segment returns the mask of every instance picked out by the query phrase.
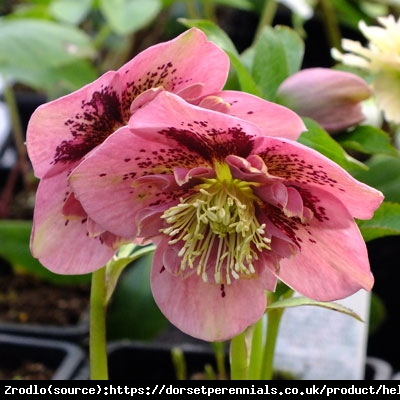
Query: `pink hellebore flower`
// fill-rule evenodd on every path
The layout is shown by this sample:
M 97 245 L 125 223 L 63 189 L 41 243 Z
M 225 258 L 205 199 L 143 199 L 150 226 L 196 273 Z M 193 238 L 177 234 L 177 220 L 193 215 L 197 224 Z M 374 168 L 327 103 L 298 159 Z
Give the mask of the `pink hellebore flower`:
M 226 80 L 229 69 L 229 60 L 226 54 L 214 44 L 208 41 L 204 33 L 194 28 L 170 41 L 153 46 L 142 52 L 117 71 L 109 71 L 95 81 L 75 92 L 41 106 L 32 115 L 27 132 L 27 149 L 36 177 L 41 178 L 37 192 L 31 240 L 31 251 L 45 266 L 57 273 L 73 273 L 88 272 L 106 264 L 123 240 L 96 223 L 89 217 L 76 199 L 68 183 L 68 176 L 86 154 L 127 123 L 135 110 L 155 96 L 161 90 L 171 91 L 192 102 L 199 102 L 207 95 L 221 90 Z
M 277 101 L 282 104 L 290 108 L 303 117 L 308 117 L 313 119 L 317 122 L 327 131 L 332 134 L 345 130 L 361 122 L 365 119 L 365 115 L 363 114 L 361 102 L 369 98 L 372 94 L 372 90 L 364 80 L 352 73 L 325 68 L 309 68 L 300 71 L 287 78 L 279 87 L 277 93 Z
M 189 104 L 174 94 L 163 92 L 137 112 L 128 125 L 108 138 L 87 157 L 70 175 L 70 183 L 76 195 L 89 215 L 102 226 L 118 235 L 142 237 L 157 244 L 151 274 L 151 286 L 156 303 L 168 319 L 185 333 L 207 341 L 227 341 L 260 319 L 266 308 L 265 290 L 274 291 L 278 278 L 303 295 L 317 300 L 328 301 L 345 297 L 363 288 L 369 291 L 373 284 L 366 247 L 354 218 L 369 219 L 384 198 L 380 192 L 356 180 L 339 166 L 319 153 L 293 140 L 305 129 L 301 119 L 288 108 L 266 102 L 265 126 L 260 127 L 249 121 Z M 237 102 L 247 101 L 247 96 L 236 93 Z M 278 130 L 282 124 L 286 130 Z

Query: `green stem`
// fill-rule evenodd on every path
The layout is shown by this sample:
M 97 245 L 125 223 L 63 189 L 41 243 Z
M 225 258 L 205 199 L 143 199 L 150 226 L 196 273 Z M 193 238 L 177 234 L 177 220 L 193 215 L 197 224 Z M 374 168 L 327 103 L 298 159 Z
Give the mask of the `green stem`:
M 186 13 L 189 19 L 200 19 L 201 17 L 201 15 L 197 7 L 196 2 L 192 1 L 186 1 L 185 3 L 186 9 Z
M 274 364 L 274 358 L 276 345 L 281 317 L 284 309 L 275 309 L 267 312 L 268 323 L 267 324 L 267 335 L 265 344 L 264 349 L 263 359 L 261 371 L 261 380 L 273 380 Z
M 110 26 L 106 23 L 104 23 L 100 28 L 97 33 L 92 42 L 93 46 L 99 51 L 103 48 L 104 48 L 105 43 L 110 34 L 112 34 L 112 30 Z
M 91 293 L 90 302 L 90 341 L 89 345 L 90 357 L 90 376 L 92 380 L 108 380 L 107 340 L 106 339 L 106 278 L 106 268 L 104 267 L 92 273 Z
M 175 347 L 171 349 L 171 356 L 175 371 L 177 380 L 186 380 L 188 379 L 187 374 L 187 367 L 184 352 L 179 347 Z
M 245 331 L 235 337 L 231 340 L 230 349 L 230 358 L 231 376 L 231 380 L 248 380 L 248 350 L 246 344 L 246 331 Z
M 205 18 L 211 21 L 216 23 L 217 21 L 214 2 L 213 0 L 202 0 L 203 7 Z
M 265 380 L 272 380 L 274 372 L 274 359 L 279 329 L 283 313 L 285 309 L 284 307 L 280 308 L 268 308 L 268 305 L 266 310 L 267 322 L 267 327 L 266 338 L 263 351 L 263 356 L 260 379 Z M 280 283 L 274 292 L 267 292 L 267 304 L 271 305 L 276 301 L 291 297 L 294 293 L 293 289 L 288 288 L 284 283 Z
M 330 48 L 335 47 L 333 48 L 341 49 L 341 34 L 336 14 L 333 6 L 331 1 L 325 0 L 320 0 L 320 5 L 322 12 L 322 17 L 323 15 L 325 29 L 327 33 L 328 39 L 330 46 Z
M 9 110 L 10 115 L 12 124 L 12 131 L 17 152 L 18 156 L 18 163 L 20 172 L 26 189 L 28 189 L 28 176 L 30 169 L 27 158 L 27 153 L 25 143 L 25 136 L 20 119 L 19 112 L 16 100 L 13 89 L 10 84 L 6 81 L 4 87 L 4 98 Z
M 278 7 L 277 1 L 275 0 L 265 0 L 264 6 L 259 19 L 257 30 L 255 34 L 254 41 L 253 40 L 254 44 L 258 39 L 261 34 L 264 27 L 267 26 L 272 26 L 273 21 L 275 17 Z
M 264 315 L 254 326 L 253 336 L 252 340 L 249 371 L 248 380 L 255 380 L 260 378 L 262 363 L 264 336 Z
M 217 370 L 219 378 L 219 379 L 223 380 L 227 380 L 227 375 L 225 365 L 225 342 L 213 342 L 212 345 L 214 352 L 215 357 L 217 366 Z

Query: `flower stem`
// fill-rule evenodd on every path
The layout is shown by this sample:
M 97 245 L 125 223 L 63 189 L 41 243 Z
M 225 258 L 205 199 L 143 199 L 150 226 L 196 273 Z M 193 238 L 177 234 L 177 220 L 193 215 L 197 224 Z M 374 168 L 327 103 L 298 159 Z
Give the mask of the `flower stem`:
M 108 380 L 108 370 L 106 330 L 106 268 L 104 267 L 92 273 L 92 277 L 90 303 L 90 337 L 89 341 L 90 361 L 90 376 L 92 380 Z
M 217 22 L 217 18 L 216 17 L 214 1 L 208 0 L 202 0 L 203 10 L 204 10 L 205 18 L 213 22 Z
M 263 351 L 264 351 L 263 356 L 261 372 L 261 380 L 273 380 L 274 364 L 274 358 L 276 345 L 280 323 L 284 308 L 280 309 L 272 309 L 267 312 L 267 333 L 266 340 Z
M 189 1 L 184 3 L 186 7 L 186 14 L 188 15 L 189 19 L 199 19 L 202 17 L 200 12 L 197 7 L 196 3 L 192 1 Z
M 187 367 L 184 353 L 181 348 L 177 347 L 175 347 L 171 349 L 171 356 L 175 371 L 177 380 L 187 380 Z
M 274 359 L 279 329 L 282 317 L 285 307 L 274 308 L 270 306 L 275 302 L 292 297 L 295 292 L 280 281 L 275 291 L 276 292 L 267 292 L 267 303 L 268 305 L 266 310 L 267 324 L 267 328 L 266 337 L 263 350 L 263 354 L 262 365 L 260 375 L 260 379 L 265 380 L 272 380 L 274 372 Z
M 25 188 L 28 189 L 28 176 L 30 169 L 27 157 L 27 152 L 25 144 L 25 135 L 23 129 L 15 96 L 14 91 L 10 83 L 6 81 L 4 87 L 4 98 L 9 109 L 11 119 L 13 136 L 18 157 L 18 164 Z
M 219 378 L 219 379 L 223 380 L 227 380 L 227 375 L 225 365 L 225 342 L 213 342 L 212 345 L 214 352 L 215 357 L 217 366 L 217 370 Z
M 254 326 L 251 348 L 250 362 L 248 380 L 255 380 L 260 378 L 262 363 L 263 355 L 264 331 L 264 315 Z
M 324 25 L 327 33 L 330 48 L 335 47 L 333 48 L 341 49 L 341 34 L 338 23 L 336 14 L 333 6 L 330 1 L 324 0 L 319 1 L 321 7 Z
M 246 344 L 246 334 L 247 333 L 243 332 L 232 339 L 230 345 L 230 362 L 231 376 L 231 380 L 248 380 L 248 350 Z
M 255 32 L 254 42 L 256 42 L 261 34 L 264 27 L 267 26 L 272 26 L 273 21 L 275 17 L 278 7 L 277 1 L 275 0 L 265 0 L 264 6 L 260 16 L 256 33 Z

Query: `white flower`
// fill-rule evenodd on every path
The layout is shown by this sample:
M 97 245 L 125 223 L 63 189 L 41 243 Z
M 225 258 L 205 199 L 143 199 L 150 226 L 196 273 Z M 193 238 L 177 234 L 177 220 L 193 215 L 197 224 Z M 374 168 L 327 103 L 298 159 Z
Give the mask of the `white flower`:
M 400 18 L 397 22 L 392 14 L 377 19 L 381 26 L 367 26 L 364 21 L 360 21 L 359 28 L 365 38 L 369 40 L 368 47 L 363 47 L 360 42 L 347 39 L 342 39 L 342 49 L 350 53 L 344 54 L 335 49 L 331 49 L 331 54 L 333 58 L 347 65 L 363 69 L 371 74 L 373 89 L 379 106 L 383 113 L 386 120 L 391 122 L 400 123 Z
M 300 16 L 305 20 L 309 19 L 313 16 L 314 12 L 315 0 L 276 0 L 280 3 L 292 10 L 292 12 Z

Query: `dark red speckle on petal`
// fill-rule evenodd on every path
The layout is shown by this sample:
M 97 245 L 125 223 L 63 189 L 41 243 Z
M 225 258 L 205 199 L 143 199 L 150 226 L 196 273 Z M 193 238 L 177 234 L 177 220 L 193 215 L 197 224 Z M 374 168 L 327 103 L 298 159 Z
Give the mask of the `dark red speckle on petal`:
M 124 124 L 121 114 L 121 105 L 118 95 L 114 89 L 110 87 L 103 87 L 100 91 L 94 92 L 90 101 L 81 103 L 81 110 L 71 118 L 65 122 L 71 133 L 72 139 L 61 142 L 57 148 L 54 158 L 54 164 L 61 162 L 65 163 L 78 161 L 86 154 L 96 146 L 104 141 L 107 137 Z
M 285 153 L 285 144 L 273 146 L 265 150 L 259 154 L 260 156 L 268 167 L 268 169 L 271 174 L 285 178 L 288 182 L 292 182 L 300 184 L 305 184 L 310 183 L 317 184 L 321 186 L 327 186 L 334 187 L 338 185 L 337 181 L 329 177 L 323 166 L 308 163 L 297 154 L 295 153 Z
M 138 79 L 126 82 L 124 90 L 122 94 L 122 109 L 124 113 L 124 119 L 129 119 L 130 115 L 130 106 L 133 100 L 140 94 L 151 88 L 163 87 L 167 91 L 175 92 L 177 88 L 185 84 L 189 84 L 191 80 L 178 75 L 178 71 L 171 60 L 155 67 Z M 125 74 L 127 75 L 131 72 L 126 69 Z
M 221 296 L 223 299 L 226 295 L 224 284 L 221 284 L 220 288 L 221 292 Z
M 101 143 L 110 135 L 122 126 L 127 124 L 131 115 L 130 107 L 134 99 L 139 95 L 149 89 L 161 87 L 173 92 L 181 86 L 190 84 L 192 80 L 179 76 L 179 72 L 172 62 L 166 62 L 160 65 L 156 66 L 141 77 L 128 81 L 127 76 L 133 72 L 127 68 L 124 72 L 125 83 L 121 95 L 118 89 L 111 86 L 104 86 L 98 91 L 94 92 L 91 99 L 87 101 L 83 101 L 78 112 L 65 122 L 70 131 L 72 138 L 61 142 L 55 152 L 53 163 L 72 163 L 79 160 L 92 149 Z
M 210 127 L 208 121 L 194 121 L 190 124 L 187 124 L 187 129 L 177 129 L 172 127 L 158 132 L 174 140 L 182 147 L 186 148 L 191 153 L 200 155 L 204 160 L 211 161 L 215 159 L 223 160 L 229 155 L 233 154 L 244 158 L 250 155 L 253 148 L 253 137 L 249 135 L 239 126 L 229 127 L 225 129 L 218 129 Z

